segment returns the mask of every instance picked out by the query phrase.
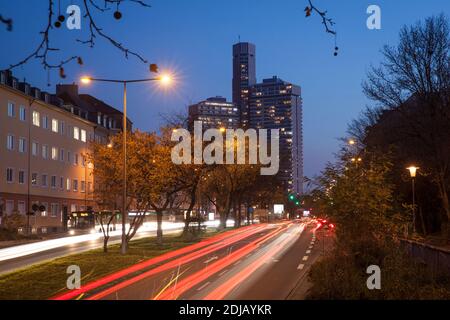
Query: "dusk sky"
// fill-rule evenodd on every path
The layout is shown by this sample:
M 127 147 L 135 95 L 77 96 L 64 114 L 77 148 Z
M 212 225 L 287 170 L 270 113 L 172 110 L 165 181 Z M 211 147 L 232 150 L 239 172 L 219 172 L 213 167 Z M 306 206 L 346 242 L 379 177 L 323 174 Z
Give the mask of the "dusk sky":
M 378 64 L 381 56 L 379 51 L 384 44 L 396 44 L 401 26 L 413 24 L 421 18 L 441 13 L 450 14 L 450 2 L 445 0 L 416 1 L 412 0 L 380 1 L 351 0 L 343 1 L 319 0 L 313 1 L 318 8 L 328 10 L 328 15 L 335 20 L 338 36 L 339 56 L 333 57 L 334 38 L 325 32 L 317 14 L 305 19 L 303 10 L 308 0 L 147 0 L 153 6 L 147 9 L 131 3 L 121 6 L 123 18 L 117 22 L 112 16 L 112 11 L 97 15 L 99 24 L 106 32 L 163 69 L 175 73 L 177 77 L 175 87 L 169 91 L 163 91 L 151 83 L 133 85 L 129 90 L 129 116 L 135 127 L 144 130 L 157 130 L 163 121 L 160 114 L 186 112 L 186 106 L 211 96 L 222 95 L 231 100 L 232 46 L 239 39 L 256 44 L 257 74 L 258 81 L 275 75 L 302 87 L 304 115 L 304 152 L 305 174 L 311 176 L 320 172 L 326 162 L 333 159 L 333 154 L 338 148 L 338 138 L 345 136 L 346 126 L 369 102 L 362 93 L 361 85 L 370 64 Z M 66 67 L 67 79 L 60 79 L 56 70 L 50 73 L 51 87 L 47 87 L 47 74 L 37 60 L 13 70 L 21 82 L 24 78 L 33 85 L 53 93 L 55 84 L 77 82 L 81 75 L 129 79 L 149 76 L 148 67 L 133 57 L 125 59 L 122 53 L 99 37 L 93 49 L 76 42 L 77 38 L 85 39 L 88 35 L 88 23 L 83 19 L 81 31 L 71 31 L 64 27 L 52 31 L 53 46 L 62 50 L 53 56 L 55 62 L 73 55 L 82 55 L 85 64 L 81 67 L 74 63 Z M 39 33 L 46 24 L 47 2 L 38 1 L 20 0 L 12 1 L 0 0 L 0 14 L 14 19 L 14 32 L 7 32 L 2 25 L 0 31 L 2 45 L 0 60 L 2 69 L 22 59 L 32 51 L 40 40 Z M 96 83 L 79 90 L 93 95 L 120 109 L 122 105 L 121 86 Z M 368 30 L 366 26 L 366 9 L 371 4 L 380 5 L 382 12 L 382 30 Z M 80 0 L 61 0 L 62 12 L 70 4 L 81 4 Z

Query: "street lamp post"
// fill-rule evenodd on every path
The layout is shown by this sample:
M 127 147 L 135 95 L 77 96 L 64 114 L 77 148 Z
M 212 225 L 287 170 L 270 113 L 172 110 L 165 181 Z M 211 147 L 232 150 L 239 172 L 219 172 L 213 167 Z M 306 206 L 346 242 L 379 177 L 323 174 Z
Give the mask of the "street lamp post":
M 88 84 L 93 81 L 101 82 L 118 83 L 123 84 L 123 147 L 122 145 L 123 153 L 123 187 L 122 210 L 122 234 L 121 253 L 125 255 L 127 250 L 126 235 L 126 226 L 127 218 L 128 214 L 126 213 L 127 183 L 127 177 L 126 154 L 127 150 L 126 146 L 127 132 L 127 83 L 135 83 L 155 81 L 160 81 L 164 84 L 170 83 L 171 79 L 168 75 L 158 77 L 142 79 L 126 80 L 108 79 L 104 79 L 89 77 L 81 77 L 81 83 Z
M 411 166 L 406 169 L 409 170 L 412 182 L 412 200 L 413 218 L 413 234 L 415 233 L 416 229 L 415 227 L 416 223 L 415 203 L 415 179 L 417 171 L 419 168 L 415 166 Z

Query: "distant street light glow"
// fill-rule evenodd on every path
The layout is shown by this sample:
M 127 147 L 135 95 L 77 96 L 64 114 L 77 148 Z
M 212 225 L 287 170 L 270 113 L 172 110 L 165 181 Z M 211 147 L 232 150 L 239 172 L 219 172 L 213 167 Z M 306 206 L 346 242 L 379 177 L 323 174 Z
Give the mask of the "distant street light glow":
M 80 78 L 80 81 L 84 84 L 90 84 L 91 80 L 91 78 L 86 76 L 84 76 Z

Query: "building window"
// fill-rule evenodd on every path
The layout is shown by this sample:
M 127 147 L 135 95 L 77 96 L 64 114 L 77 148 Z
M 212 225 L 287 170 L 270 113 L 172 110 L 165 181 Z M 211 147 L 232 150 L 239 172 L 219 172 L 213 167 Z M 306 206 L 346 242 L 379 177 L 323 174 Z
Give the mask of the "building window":
M 21 170 L 20 170 L 18 174 L 18 180 L 19 184 L 24 184 L 25 182 L 25 171 Z
M 32 187 L 33 186 L 37 186 L 38 182 L 38 174 L 36 173 L 32 173 L 31 180 Z
M 86 142 L 86 130 L 83 130 L 82 128 L 81 133 L 81 140 L 82 142 Z
M 65 123 L 62 121 L 60 121 L 59 128 L 61 135 L 64 135 L 65 131 Z
M 73 191 L 76 192 L 78 191 L 78 181 L 77 179 L 73 179 Z
M 5 207 L 6 211 L 5 209 L 7 215 L 11 215 L 13 213 L 14 209 L 14 200 L 6 200 L 5 205 L 6 205 Z
M 56 147 L 52 147 L 52 160 L 58 160 L 58 149 Z
M 48 154 L 49 156 L 48 150 L 49 152 L 48 147 L 47 145 L 42 145 L 42 156 L 44 159 L 48 159 Z
M 60 149 L 59 155 L 59 159 L 60 161 L 64 161 L 64 153 L 65 155 L 64 149 Z
M 78 154 L 75 154 L 74 157 L 74 163 L 72 164 L 77 165 L 78 165 L 79 161 L 79 157 Z
M 56 133 L 58 133 L 58 120 L 56 119 L 52 119 L 52 131 Z
M 26 205 L 25 201 L 18 201 L 18 210 L 20 214 L 25 215 L 26 213 Z
M 37 142 L 33 142 L 32 145 L 32 155 L 34 156 L 38 156 L 38 154 L 39 146 Z
M 7 168 L 6 171 L 6 181 L 9 183 L 13 183 L 14 181 L 14 169 L 12 168 Z
M 50 213 L 51 217 L 57 217 L 58 213 L 58 209 L 59 205 L 56 203 L 52 203 L 51 205 L 51 209 Z
M 26 152 L 26 139 L 24 138 L 19 138 L 19 152 L 24 153 Z
M 88 182 L 88 190 L 87 188 L 88 193 L 91 193 L 92 191 L 92 182 Z
M 13 102 L 8 102 L 8 116 L 11 117 L 15 117 L 15 106 Z
M 69 191 L 70 191 L 71 183 L 69 178 L 67 178 L 66 181 L 66 190 Z
M 41 179 L 42 188 L 43 187 L 47 187 L 48 185 L 48 180 L 47 182 L 48 176 L 46 174 L 42 174 Z
M 42 116 L 42 126 L 44 129 L 48 129 L 48 117 L 46 116 Z
M 73 130 L 73 138 L 77 140 L 81 139 L 80 138 L 80 134 L 79 129 L 78 127 L 74 127 Z
M 81 181 L 80 190 L 82 193 L 86 192 L 86 185 L 85 181 Z
M 7 149 L 10 150 L 14 150 L 14 136 L 12 135 L 8 135 L 7 138 Z
M 32 115 L 32 119 L 33 125 L 38 126 L 39 128 L 40 124 L 40 116 L 39 112 L 35 111 L 33 111 Z
M 19 112 L 20 120 L 22 121 L 26 121 L 26 110 L 24 106 L 20 106 L 20 114 Z
M 67 153 L 67 160 L 70 164 L 71 160 L 71 153 L 69 150 Z
M 46 217 L 47 215 L 47 211 L 48 203 L 42 203 L 40 204 L 44 207 L 44 211 L 41 211 L 41 215 L 42 217 Z
M 51 179 L 51 188 L 55 189 L 56 187 L 57 182 L 56 180 L 56 176 L 52 176 Z
M 61 190 L 64 189 L 64 178 L 62 177 L 60 177 L 60 182 L 59 186 Z

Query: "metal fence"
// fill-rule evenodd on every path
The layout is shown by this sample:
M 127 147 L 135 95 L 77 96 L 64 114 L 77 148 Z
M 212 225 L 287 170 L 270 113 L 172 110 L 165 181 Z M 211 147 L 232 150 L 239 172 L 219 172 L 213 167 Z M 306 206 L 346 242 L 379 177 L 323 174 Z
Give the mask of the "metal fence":
M 450 250 L 448 250 L 430 245 L 421 243 L 414 241 L 405 239 L 401 241 L 402 246 L 413 258 L 418 260 L 424 263 L 431 268 L 436 271 L 441 270 L 450 272 Z

